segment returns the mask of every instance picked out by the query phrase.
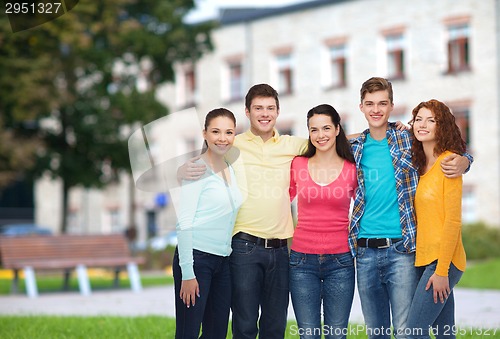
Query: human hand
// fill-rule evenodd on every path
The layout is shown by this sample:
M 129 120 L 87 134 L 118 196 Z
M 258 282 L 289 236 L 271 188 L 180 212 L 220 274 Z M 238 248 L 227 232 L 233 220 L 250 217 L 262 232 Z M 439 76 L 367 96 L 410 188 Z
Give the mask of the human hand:
M 396 126 L 396 129 L 400 131 L 402 131 L 409 130 L 410 128 L 409 126 L 398 120 L 398 121 L 395 122 Z
M 193 158 L 189 159 L 186 163 L 179 167 L 177 174 L 177 178 L 179 182 L 183 180 L 198 180 L 206 171 L 206 165 L 194 162 L 200 159 L 201 155 L 200 155 Z
M 444 158 L 441 162 L 441 167 L 442 171 L 447 178 L 456 178 L 461 176 L 466 170 L 470 166 L 469 160 L 465 157 L 454 153 Z
M 434 303 L 438 303 L 438 297 L 442 304 L 448 297 L 451 291 L 449 285 L 449 281 L 448 277 L 439 276 L 435 272 L 429 279 L 426 286 L 426 292 L 432 285 L 433 293 Z
M 182 299 L 184 304 L 188 307 L 189 309 L 190 305 L 195 306 L 195 304 L 196 296 L 200 298 L 199 287 L 198 283 L 196 279 L 196 278 L 188 280 L 183 280 L 181 286 L 180 294 L 180 298 Z

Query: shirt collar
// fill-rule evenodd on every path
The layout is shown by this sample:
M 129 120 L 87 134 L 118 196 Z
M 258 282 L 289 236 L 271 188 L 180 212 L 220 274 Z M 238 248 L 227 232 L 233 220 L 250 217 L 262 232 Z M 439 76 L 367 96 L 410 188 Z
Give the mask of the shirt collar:
M 369 133 L 369 129 L 366 129 L 356 138 L 351 141 L 351 143 L 364 143 Z M 389 139 L 389 137 L 394 133 L 392 132 L 396 130 L 396 123 L 390 122 L 388 122 L 388 126 L 386 132 L 386 138 Z
M 249 140 L 253 140 L 257 138 L 259 138 L 261 141 L 262 139 L 260 137 L 252 133 L 252 132 L 249 128 L 244 134 L 248 141 Z M 273 136 L 269 139 L 272 140 L 275 142 L 279 139 L 280 136 L 278 130 L 275 128 L 273 128 Z

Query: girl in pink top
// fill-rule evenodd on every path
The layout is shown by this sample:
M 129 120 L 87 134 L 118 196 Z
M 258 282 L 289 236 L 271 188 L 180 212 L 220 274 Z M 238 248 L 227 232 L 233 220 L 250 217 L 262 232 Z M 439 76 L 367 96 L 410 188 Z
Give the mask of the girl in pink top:
M 350 203 L 357 185 L 356 169 L 350 147 L 340 122 L 340 116 L 334 108 L 326 103 L 311 109 L 307 114 L 309 134 L 308 149 L 303 155 L 295 158 L 291 165 L 290 195 L 292 200 L 297 196 L 298 221 L 293 238 L 290 256 L 290 291 L 295 314 L 298 325 L 297 332 L 301 338 L 319 338 L 323 335 L 327 338 L 345 338 L 354 293 L 355 279 L 354 261 L 348 249 L 348 231 Z M 321 307 L 323 303 L 324 325 L 321 325 Z

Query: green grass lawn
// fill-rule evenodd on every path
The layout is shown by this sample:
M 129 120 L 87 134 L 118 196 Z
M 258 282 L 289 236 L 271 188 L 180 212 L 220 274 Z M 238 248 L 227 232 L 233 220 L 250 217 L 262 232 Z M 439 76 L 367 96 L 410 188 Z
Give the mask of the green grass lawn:
M 39 338 L 62 339 L 68 339 L 79 338 L 83 339 L 128 338 L 173 338 L 175 331 L 175 323 L 174 319 L 156 316 L 140 317 L 66 317 L 44 316 L 29 317 L 7 316 L 0 316 L 0 332 L 2 339 L 35 339 Z M 485 332 L 481 330 L 461 329 L 457 339 L 500 338 L 500 330 Z M 347 338 L 367 338 L 363 326 L 351 325 Z M 295 322 L 289 322 L 285 338 L 299 338 Z M 226 338 L 231 338 L 230 332 Z
M 469 263 L 459 283 L 458 282 L 458 287 L 468 288 L 489 289 L 495 289 L 500 290 L 500 258 L 496 258 L 474 263 Z
M 175 319 L 157 316 L 139 317 L 114 317 L 110 316 L 90 317 L 38 316 L 0 316 L 0 335 L 1 339 L 46 338 L 83 338 L 173 338 L 175 330 Z M 500 259 L 494 259 L 486 261 L 469 264 L 458 286 L 465 288 L 500 289 Z M 456 338 L 463 339 L 490 338 L 500 338 L 500 329 L 487 331 L 465 328 L 460 330 Z M 37 282 L 40 293 L 61 290 L 62 276 L 37 276 Z M 144 287 L 173 284 L 173 279 L 165 273 L 157 275 L 143 274 L 141 280 Z M 112 288 L 112 278 L 91 277 L 91 284 L 93 289 L 99 289 Z M 350 334 L 346 338 L 367 338 L 362 327 L 354 324 L 350 328 Z M 296 323 L 289 321 L 286 338 L 298 338 Z M 10 294 L 10 279 L 0 279 L 0 294 Z M 70 290 L 78 292 L 77 278 L 72 278 L 70 282 Z M 127 278 L 121 278 L 120 288 L 129 288 L 130 284 Z M 21 279 L 21 291 L 24 292 L 24 281 Z M 232 337 L 230 332 L 228 338 Z

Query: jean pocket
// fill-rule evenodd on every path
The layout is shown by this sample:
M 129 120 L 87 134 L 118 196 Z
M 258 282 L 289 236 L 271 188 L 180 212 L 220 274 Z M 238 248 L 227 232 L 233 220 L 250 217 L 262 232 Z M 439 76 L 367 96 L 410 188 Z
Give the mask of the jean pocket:
M 257 245 L 254 243 L 249 242 L 245 240 L 239 239 L 233 239 L 232 242 L 232 255 L 236 254 L 239 255 L 244 255 L 251 254 L 255 249 Z
M 354 259 L 350 253 L 346 253 L 338 255 L 335 258 L 338 264 L 343 267 L 349 267 L 354 266 Z
M 290 252 L 289 265 L 291 268 L 300 266 L 305 263 L 305 255 L 301 253 L 297 252 L 293 251 Z
M 400 254 L 413 254 L 409 252 L 408 252 L 406 248 L 404 246 L 404 240 L 402 240 L 394 244 L 394 251 Z
M 366 247 L 362 247 L 358 246 L 357 247 L 356 259 L 357 257 L 358 259 L 363 257 L 365 253 L 367 248 Z

